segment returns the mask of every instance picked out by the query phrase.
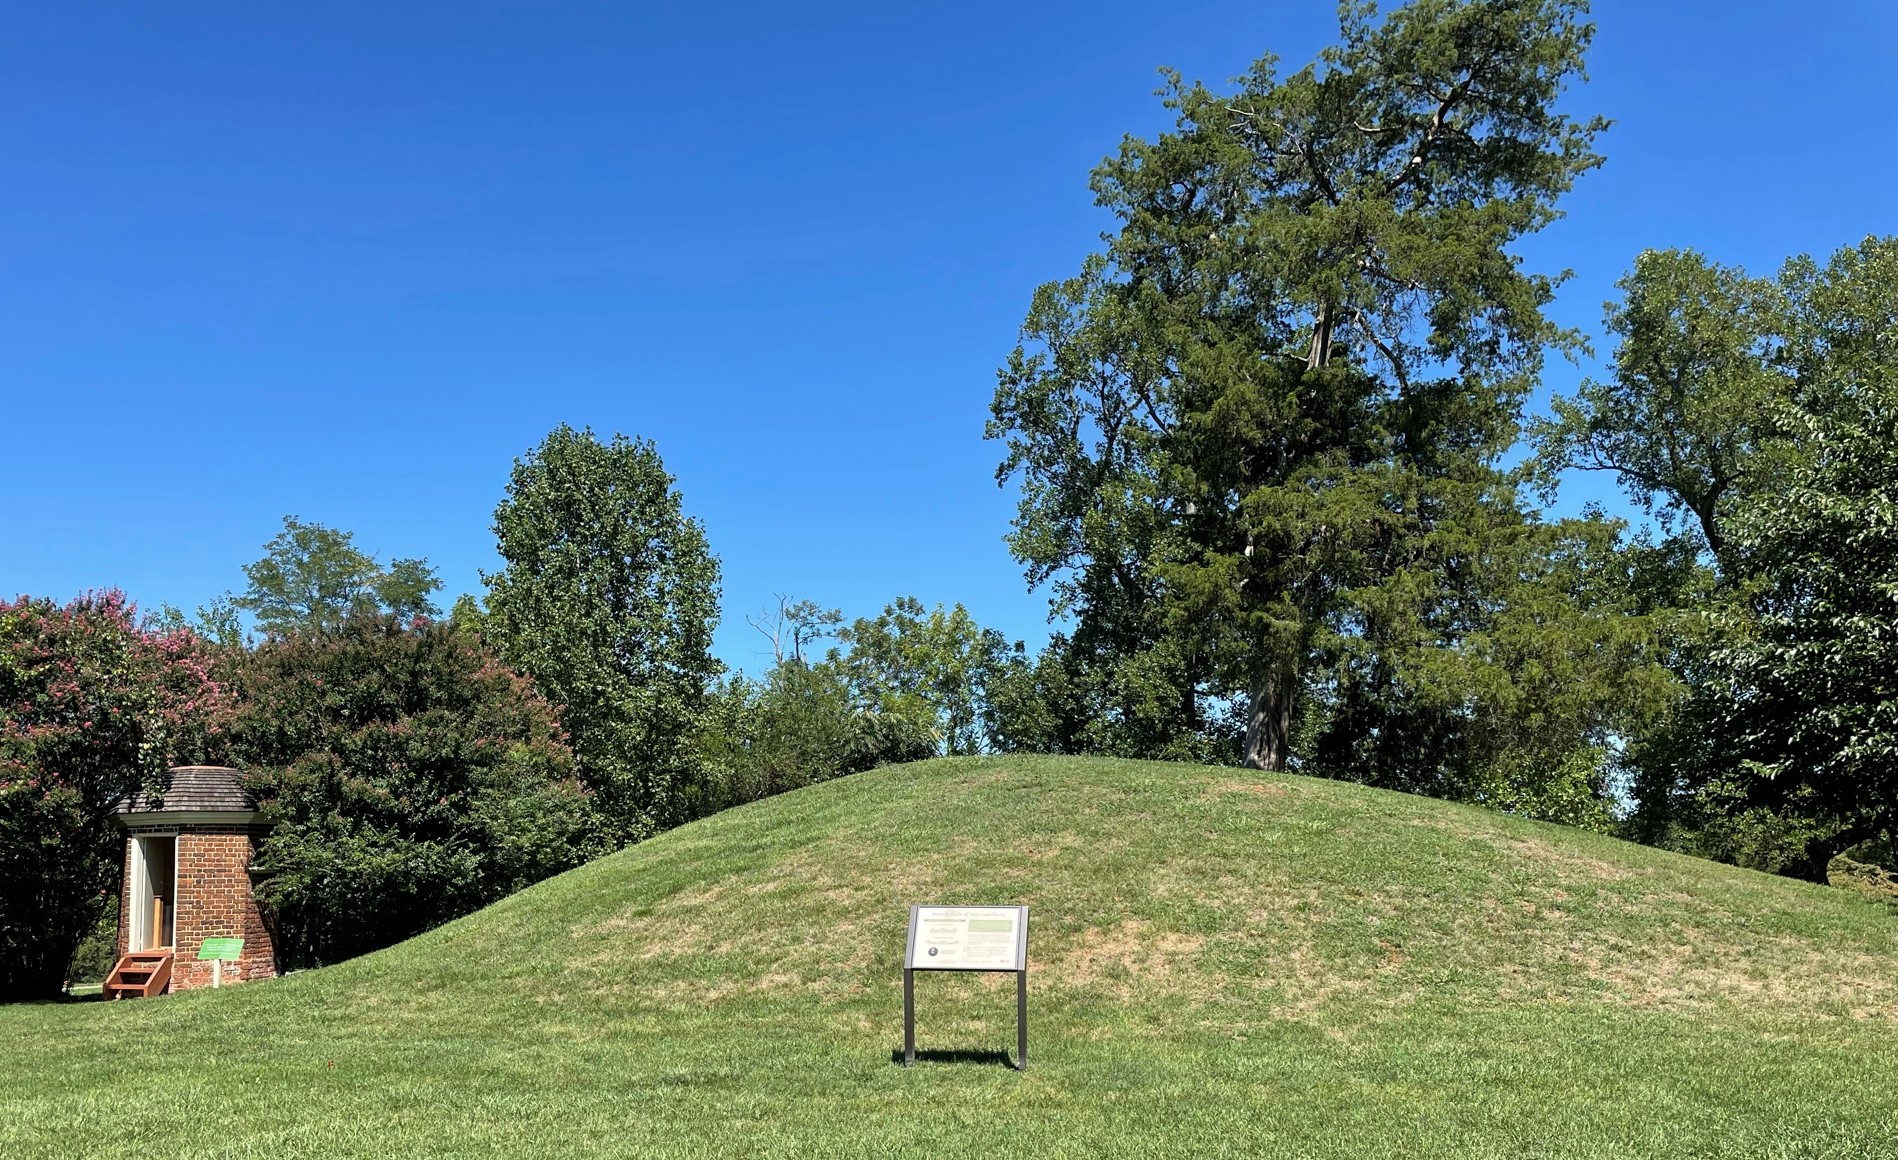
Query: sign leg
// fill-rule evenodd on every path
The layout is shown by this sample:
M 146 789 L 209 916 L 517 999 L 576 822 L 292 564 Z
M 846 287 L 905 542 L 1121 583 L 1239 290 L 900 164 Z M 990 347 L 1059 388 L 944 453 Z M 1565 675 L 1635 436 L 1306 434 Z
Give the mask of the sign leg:
M 1017 1070 L 1025 1071 L 1028 1065 L 1027 994 L 1027 970 L 1017 971 L 1017 1001 L 1018 1035 Z
M 904 1066 L 908 1067 L 915 1062 L 914 974 L 913 970 L 905 969 L 903 973 L 904 1033 Z

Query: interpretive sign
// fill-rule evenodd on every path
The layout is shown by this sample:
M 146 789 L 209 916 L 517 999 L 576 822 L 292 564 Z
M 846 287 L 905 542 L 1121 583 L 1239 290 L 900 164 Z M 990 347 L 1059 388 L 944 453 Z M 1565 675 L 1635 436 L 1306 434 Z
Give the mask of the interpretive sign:
M 199 961 L 209 960 L 213 962 L 213 988 L 221 987 L 222 965 L 223 961 L 240 961 L 244 944 L 244 938 L 224 937 L 204 938 L 200 945 L 197 956 Z
M 201 942 L 197 957 L 199 961 L 235 961 L 240 960 L 245 939 L 239 938 L 206 938 Z
M 1024 1071 L 1027 1065 L 1027 960 L 1028 908 L 1024 906 L 912 906 L 904 965 L 905 1067 L 915 1062 L 914 977 L 915 971 L 1013 972 L 1017 978 L 1018 1046 L 1016 1068 Z

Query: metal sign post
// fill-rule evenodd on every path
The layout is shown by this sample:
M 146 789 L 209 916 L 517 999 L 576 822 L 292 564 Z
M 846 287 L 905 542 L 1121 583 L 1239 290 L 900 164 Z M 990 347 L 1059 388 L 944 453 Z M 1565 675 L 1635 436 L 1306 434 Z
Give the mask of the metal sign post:
M 1028 1061 L 1027 1010 L 1027 960 L 1028 910 L 1027 906 L 978 907 L 912 906 L 903 972 L 904 1066 L 911 1066 L 916 1059 L 914 978 L 917 971 L 1013 972 L 1017 982 L 1017 1044 L 1016 1069 L 1025 1071 Z

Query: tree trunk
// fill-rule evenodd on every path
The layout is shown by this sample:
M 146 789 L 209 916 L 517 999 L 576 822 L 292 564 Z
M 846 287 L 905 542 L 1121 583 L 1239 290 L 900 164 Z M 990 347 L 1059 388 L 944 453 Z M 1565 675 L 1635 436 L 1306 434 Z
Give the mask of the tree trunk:
M 1333 328 L 1332 309 L 1329 303 L 1320 305 L 1314 325 L 1312 339 L 1308 353 L 1307 370 L 1315 370 L 1328 365 L 1331 357 L 1333 341 Z
M 1804 851 L 1781 869 L 1783 875 L 1824 885 L 1828 883 L 1830 863 L 1836 856 L 1865 840 L 1869 835 L 1860 827 L 1850 827 L 1825 838 L 1816 839 L 1809 843 Z M 1889 870 L 1897 867 L 1884 867 Z
M 1289 658 L 1274 658 L 1253 683 L 1248 711 L 1244 753 L 1244 767 L 1275 772 L 1284 771 L 1289 755 L 1294 701 L 1297 690 L 1297 673 Z

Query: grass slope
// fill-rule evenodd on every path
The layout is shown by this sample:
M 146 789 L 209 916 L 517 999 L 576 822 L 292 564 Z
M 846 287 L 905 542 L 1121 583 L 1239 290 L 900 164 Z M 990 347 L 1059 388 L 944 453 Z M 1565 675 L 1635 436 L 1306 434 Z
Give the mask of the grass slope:
M 142 1002 L 0 1009 L 0 1156 L 697 1156 L 1898 1157 L 1898 926 L 1845 894 L 1445 803 L 1322 781 L 1153 763 L 1012 758 L 947 760 L 875 771 L 728 812 L 586 866 L 386 952 L 281 980 Z M 944 1056 L 900 1069 L 900 951 L 910 902 L 1032 904 L 1032 1070 L 1018 1075 L 989 1055 L 1012 1045 L 1012 980 L 1002 975 L 919 979 L 920 1045 Z

